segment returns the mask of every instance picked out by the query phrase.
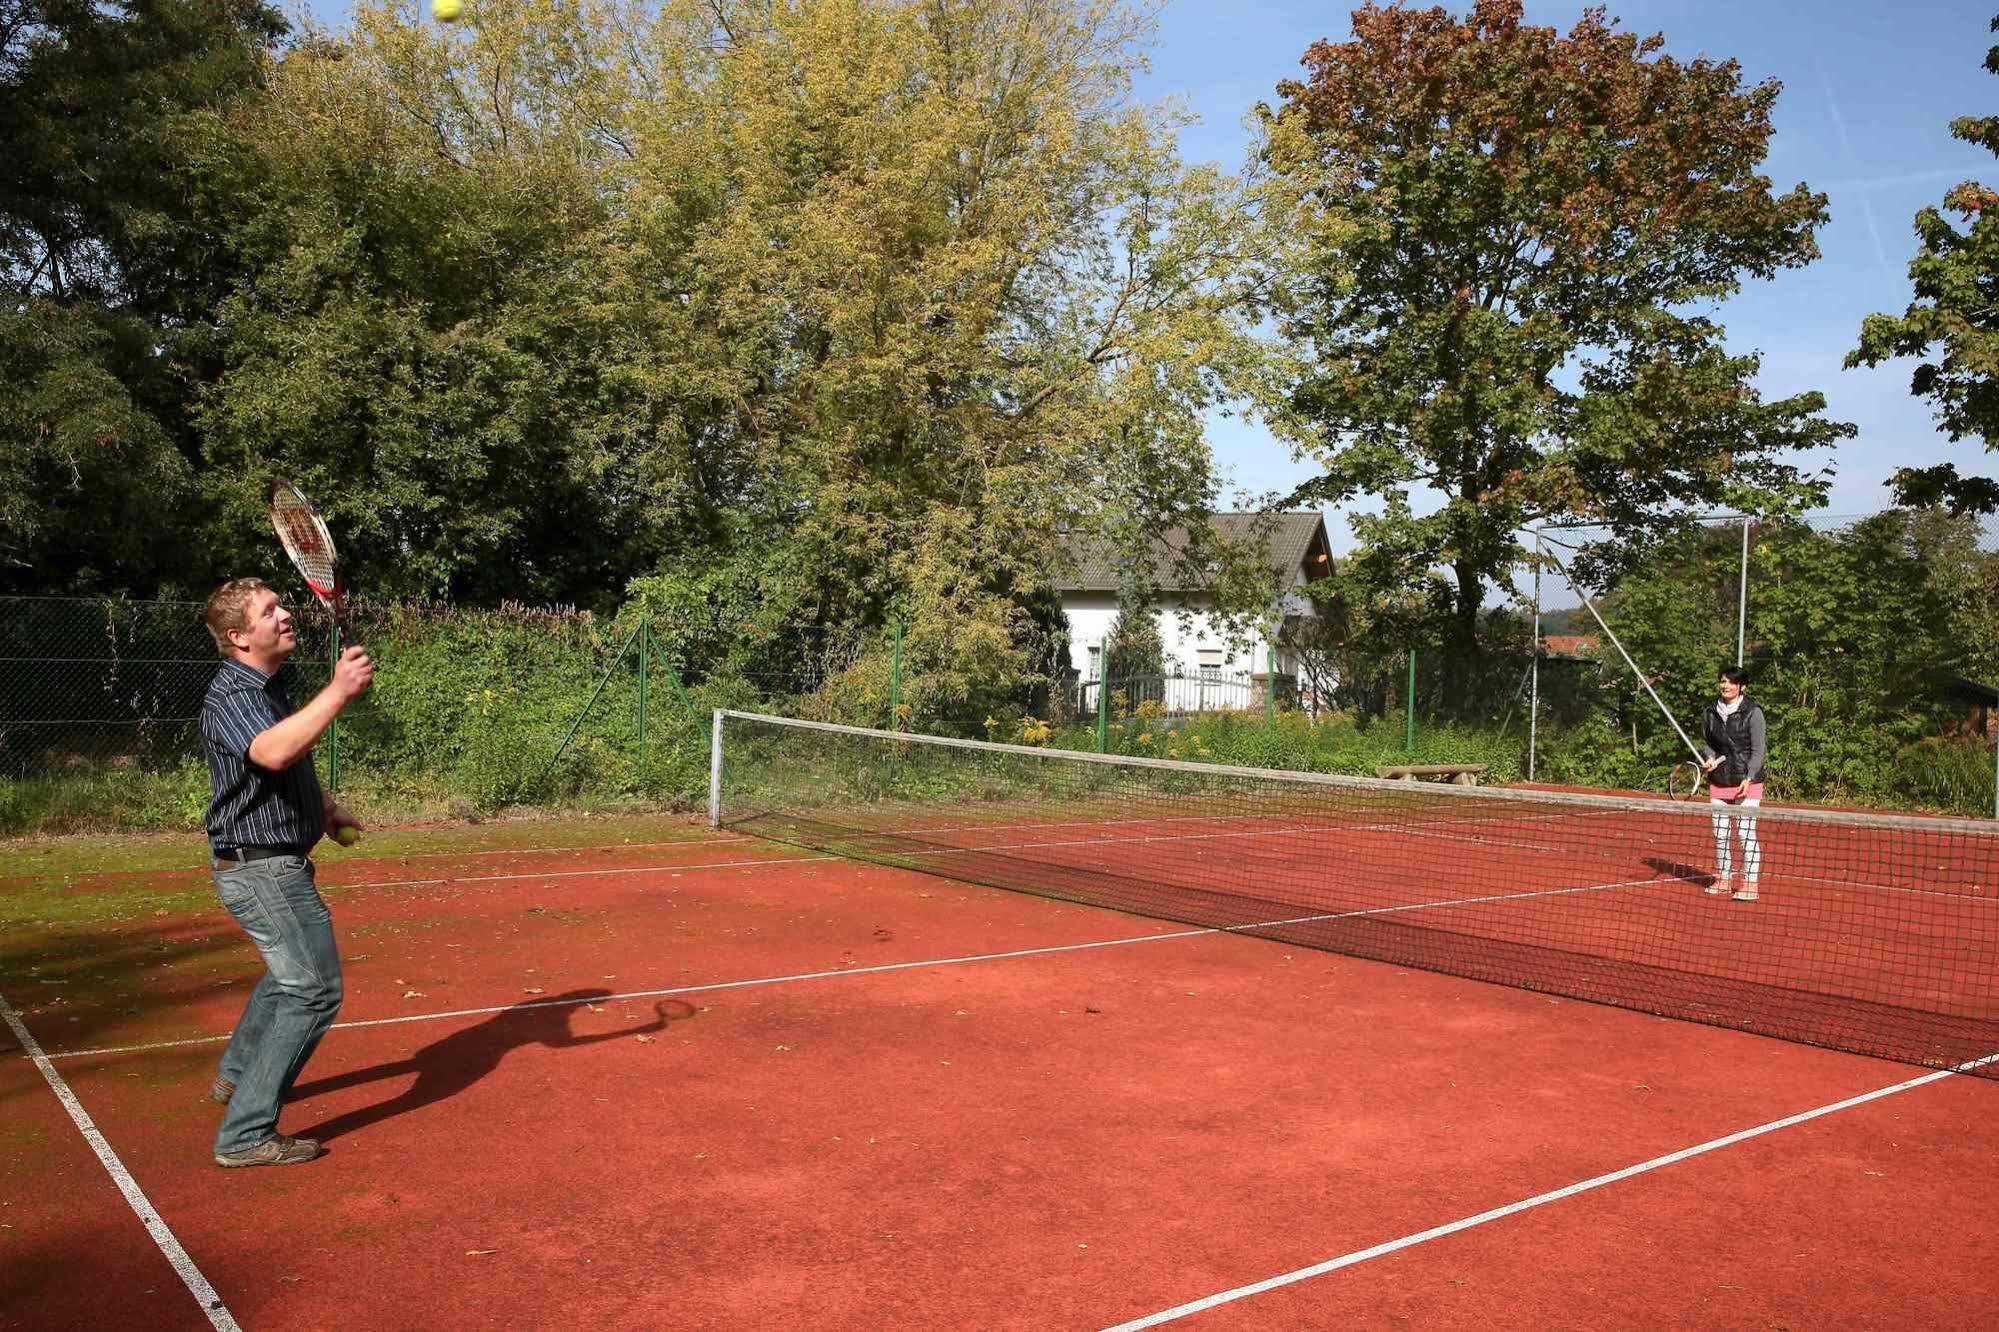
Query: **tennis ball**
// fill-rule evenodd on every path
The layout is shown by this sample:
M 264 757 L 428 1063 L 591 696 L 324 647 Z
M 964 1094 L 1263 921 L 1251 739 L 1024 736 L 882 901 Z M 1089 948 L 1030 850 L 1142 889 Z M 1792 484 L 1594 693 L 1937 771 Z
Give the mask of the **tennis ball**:
M 462 15 L 462 0 L 432 0 L 432 14 L 437 21 L 449 23 L 457 20 Z
M 338 825 L 333 834 L 335 840 L 344 847 L 350 847 L 356 844 L 360 838 L 359 830 L 351 825 Z

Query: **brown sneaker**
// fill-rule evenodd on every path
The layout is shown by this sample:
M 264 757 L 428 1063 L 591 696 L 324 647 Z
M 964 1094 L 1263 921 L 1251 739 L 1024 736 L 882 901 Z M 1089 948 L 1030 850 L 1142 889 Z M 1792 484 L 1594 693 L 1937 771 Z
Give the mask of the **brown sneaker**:
M 319 1143 L 310 1139 L 276 1135 L 253 1147 L 229 1153 L 217 1153 L 214 1157 L 216 1165 L 226 1167 L 238 1167 L 303 1163 L 314 1159 L 324 1152 Z
M 1740 881 L 1733 875 L 1715 877 L 1704 890 L 1707 895 L 1718 896 L 1727 896 L 1736 891 Z

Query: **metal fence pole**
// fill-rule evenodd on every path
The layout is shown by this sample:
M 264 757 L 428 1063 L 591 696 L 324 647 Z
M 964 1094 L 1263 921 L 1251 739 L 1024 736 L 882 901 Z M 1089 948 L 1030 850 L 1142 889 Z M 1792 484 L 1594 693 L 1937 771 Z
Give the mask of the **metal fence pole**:
M 649 657 L 650 637 L 648 616 L 642 613 L 640 623 L 638 650 L 637 710 L 636 730 L 639 755 L 643 759 L 646 741 L 646 693 L 649 670 Z
M 1745 514 L 1742 521 L 1742 536 L 1738 609 L 1738 642 L 1736 664 L 1740 668 L 1744 663 L 1746 636 L 1746 606 L 1751 530 L 1751 518 Z
M 1266 690 L 1266 726 L 1275 727 L 1275 697 L 1277 674 L 1277 656 L 1274 646 L 1268 648 L 1268 668 Z
M 1413 754 L 1415 737 L 1416 655 L 1413 647 L 1408 650 L 1405 731 L 1405 751 Z
M 893 651 L 890 701 L 891 705 L 890 730 L 900 731 L 900 716 L 904 625 L 899 616 L 893 623 Z
M 1108 655 L 1108 642 L 1099 655 L 1099 662 L 1096 739 L 1098 753 L 1107 752 L 1108 701 L 1108 681 L 1107 677 Z
M 329 794 L 337 794 L 339 773 L 339 740 L 338 717 L 337 713 L 329 724 L 326 734 L 327 744 L 327 790 Z M 331 648 L 329 664 L 331 679 L 331 670 L 337 667 L 342 648 L 339 623 L 336 619 L 332 624 L 330 638 Z
M 1533 621 L 1530 664 L 1531 689 L 1530 698 L 1529 745 L 1527 775 L 1530 782 L 1535 780 L 1538 736 L 1538 701 L 1539 665 L 1541 646 L 1541 589 L 1542 571 L 1540 558 L 1541 542 L 1537 532 L 1533 588 Z

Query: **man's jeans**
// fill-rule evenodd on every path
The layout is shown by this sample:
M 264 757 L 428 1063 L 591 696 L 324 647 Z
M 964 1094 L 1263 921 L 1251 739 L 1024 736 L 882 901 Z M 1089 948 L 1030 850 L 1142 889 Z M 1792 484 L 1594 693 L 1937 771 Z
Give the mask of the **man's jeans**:
M 280 1104 L 336 1015 L 343 997 L 341 969 L 329 912 L 315 887 L 313 863 L 304 856 L 287 856 L 244 862 L 231 869 L 213 869 L 221 900 L 259 949 L 268 969 L 251 996 L 220 1062 L 220 1077 L 236 1084 L 214 1144 L 218 1154 L 254 1147 L 275 1135 Z

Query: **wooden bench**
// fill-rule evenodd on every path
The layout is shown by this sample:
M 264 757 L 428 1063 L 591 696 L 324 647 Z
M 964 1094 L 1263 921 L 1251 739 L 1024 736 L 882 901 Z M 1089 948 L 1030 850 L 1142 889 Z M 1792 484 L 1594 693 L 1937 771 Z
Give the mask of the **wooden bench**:
M 1487 764 L 1431 764 L 1427 765 L 1385 765 L 1377 767 L 1377 775 L 1382 778 L 1414 781 L 1420 779 L 1449 781 L 1461 785 L 1476 786 L 1487 771 Z

